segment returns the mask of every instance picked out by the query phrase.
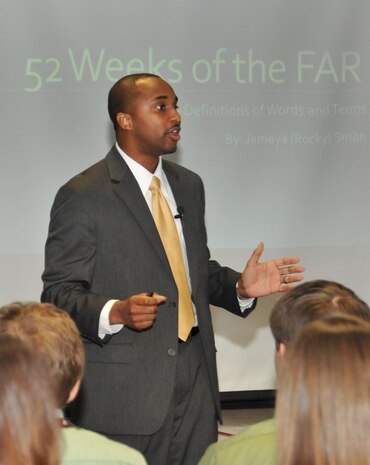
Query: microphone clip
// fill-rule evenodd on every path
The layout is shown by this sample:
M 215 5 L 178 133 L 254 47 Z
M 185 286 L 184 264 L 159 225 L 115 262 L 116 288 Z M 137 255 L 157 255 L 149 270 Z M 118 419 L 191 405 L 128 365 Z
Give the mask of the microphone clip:
M 175 215 L 174 216 L 175 219 L 183 219 L 185 209 L 184 211 L 184 208 L 182 206 L 178 206 L 177 208 L 177 212 L 179 212 Z

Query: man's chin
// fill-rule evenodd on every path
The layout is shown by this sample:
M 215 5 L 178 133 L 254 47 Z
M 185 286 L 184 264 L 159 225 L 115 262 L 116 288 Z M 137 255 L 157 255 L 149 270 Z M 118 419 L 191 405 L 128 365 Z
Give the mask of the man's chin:
M 163 152 L 163 155 L 167 155 L 175 153 L 177 150 L 177 146 L 173 148 L 169 148 L 167 149 Z

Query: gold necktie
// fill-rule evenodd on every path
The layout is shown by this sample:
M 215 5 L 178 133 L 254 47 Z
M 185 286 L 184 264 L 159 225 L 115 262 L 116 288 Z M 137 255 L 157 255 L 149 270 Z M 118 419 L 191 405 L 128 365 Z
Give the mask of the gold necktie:
M 188 280 L 185 269 L 181 246 L 175 221 L 169 206 L 160 189 L 160 180 L 155 175 L 149 188 L 152 195 L 152 207 L 153 217 L 163 244 L 177 287 L 179 296 L 178 323 L 178 336 L 181 340 L 186 341 L 195 321 L 192 304 Z

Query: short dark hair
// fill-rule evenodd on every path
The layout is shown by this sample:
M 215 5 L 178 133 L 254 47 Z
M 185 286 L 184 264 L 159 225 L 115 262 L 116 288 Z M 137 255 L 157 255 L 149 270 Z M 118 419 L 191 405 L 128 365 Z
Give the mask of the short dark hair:
M 130 111 L 130 106 L 132 102 L 139 94 L 138 86 L 137 85 L 138 81 L 151 78 L 156 78 L 160 79 L 160 76 L 148 73 L 139 73 L 135 74 L 132 74 L 125 76 L 117 81 L 110 90 L 108 96 L 108 112 L 115 130 L 117 129 L 118 125 L 116 119 L 117 114 L 120 112 L 127 113 Z
M 370 310 L 367 304 L 356 295 L 354 291 L 336 282 L 324 280 L 314 280 L 299 285 L 293 288 L 282 296 L 276 303 L 273 308 L 270 317 L 270 327 L 275 340 L 277 348 L 281 342 L 288 343 L 303 326 L 307 323 L 321 318 L 334 313 L 353 315 L 366 321 L 370 322 Z

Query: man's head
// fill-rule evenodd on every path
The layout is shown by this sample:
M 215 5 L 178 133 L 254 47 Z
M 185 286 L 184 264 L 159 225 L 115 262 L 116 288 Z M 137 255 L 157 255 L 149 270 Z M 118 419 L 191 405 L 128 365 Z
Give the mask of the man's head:
M 366 321 L 370 321 L 370 310 L 367 304 L 362 300 L 350 289 L 338 283 L 325 280 L 314 280 L 299 285 L 289 291 L 282 296 L 273 307 L 270 317 L 270 327 L 276 343 L 277 349 L 281 343 L 287 344 L 306 323 L 313 321 L 334 313 L 346 314 L 356 316 Z
M 77 394 L 80 381 L 82 377 L 84 364 L 84 353 L 82 341 L 76 326 L 68 313 L 51 304 L 29 303 L 14 303 L 0 308 L 0 335 L 7 335 L 19 339 L 33 351 L 41 354 L 50 370 L 49 375 L 54 385 L 58 406 L 61 408 Z
M 126 76 L 115 83 L 109 92 L 108 101 L 108 111 L 115 129 L 117 141 L 121 148 L 129 155 L 141 163 L 143 157 L 154 157 L 175 152 L 177 148 L 177 143 L 180 139 L 180 133 L 181 118 L 177 110 L 177 97 L 172 87 L 165 81 L 158 76 L 150 74 L 136 74 Z
M 148 73 L 141 73 L 139 74 L 132 74 L 121 78 L 111 88 L 108 95 L 108 113 L 116 131 L 118 128 L 117 115 L 120 113 L 129 113 L 132 109 L 132 102 L 137 98 L 140 93 L 139 83 L 150 78 L 155 78 L 160 79 L 160 77 L 156 75 Z

